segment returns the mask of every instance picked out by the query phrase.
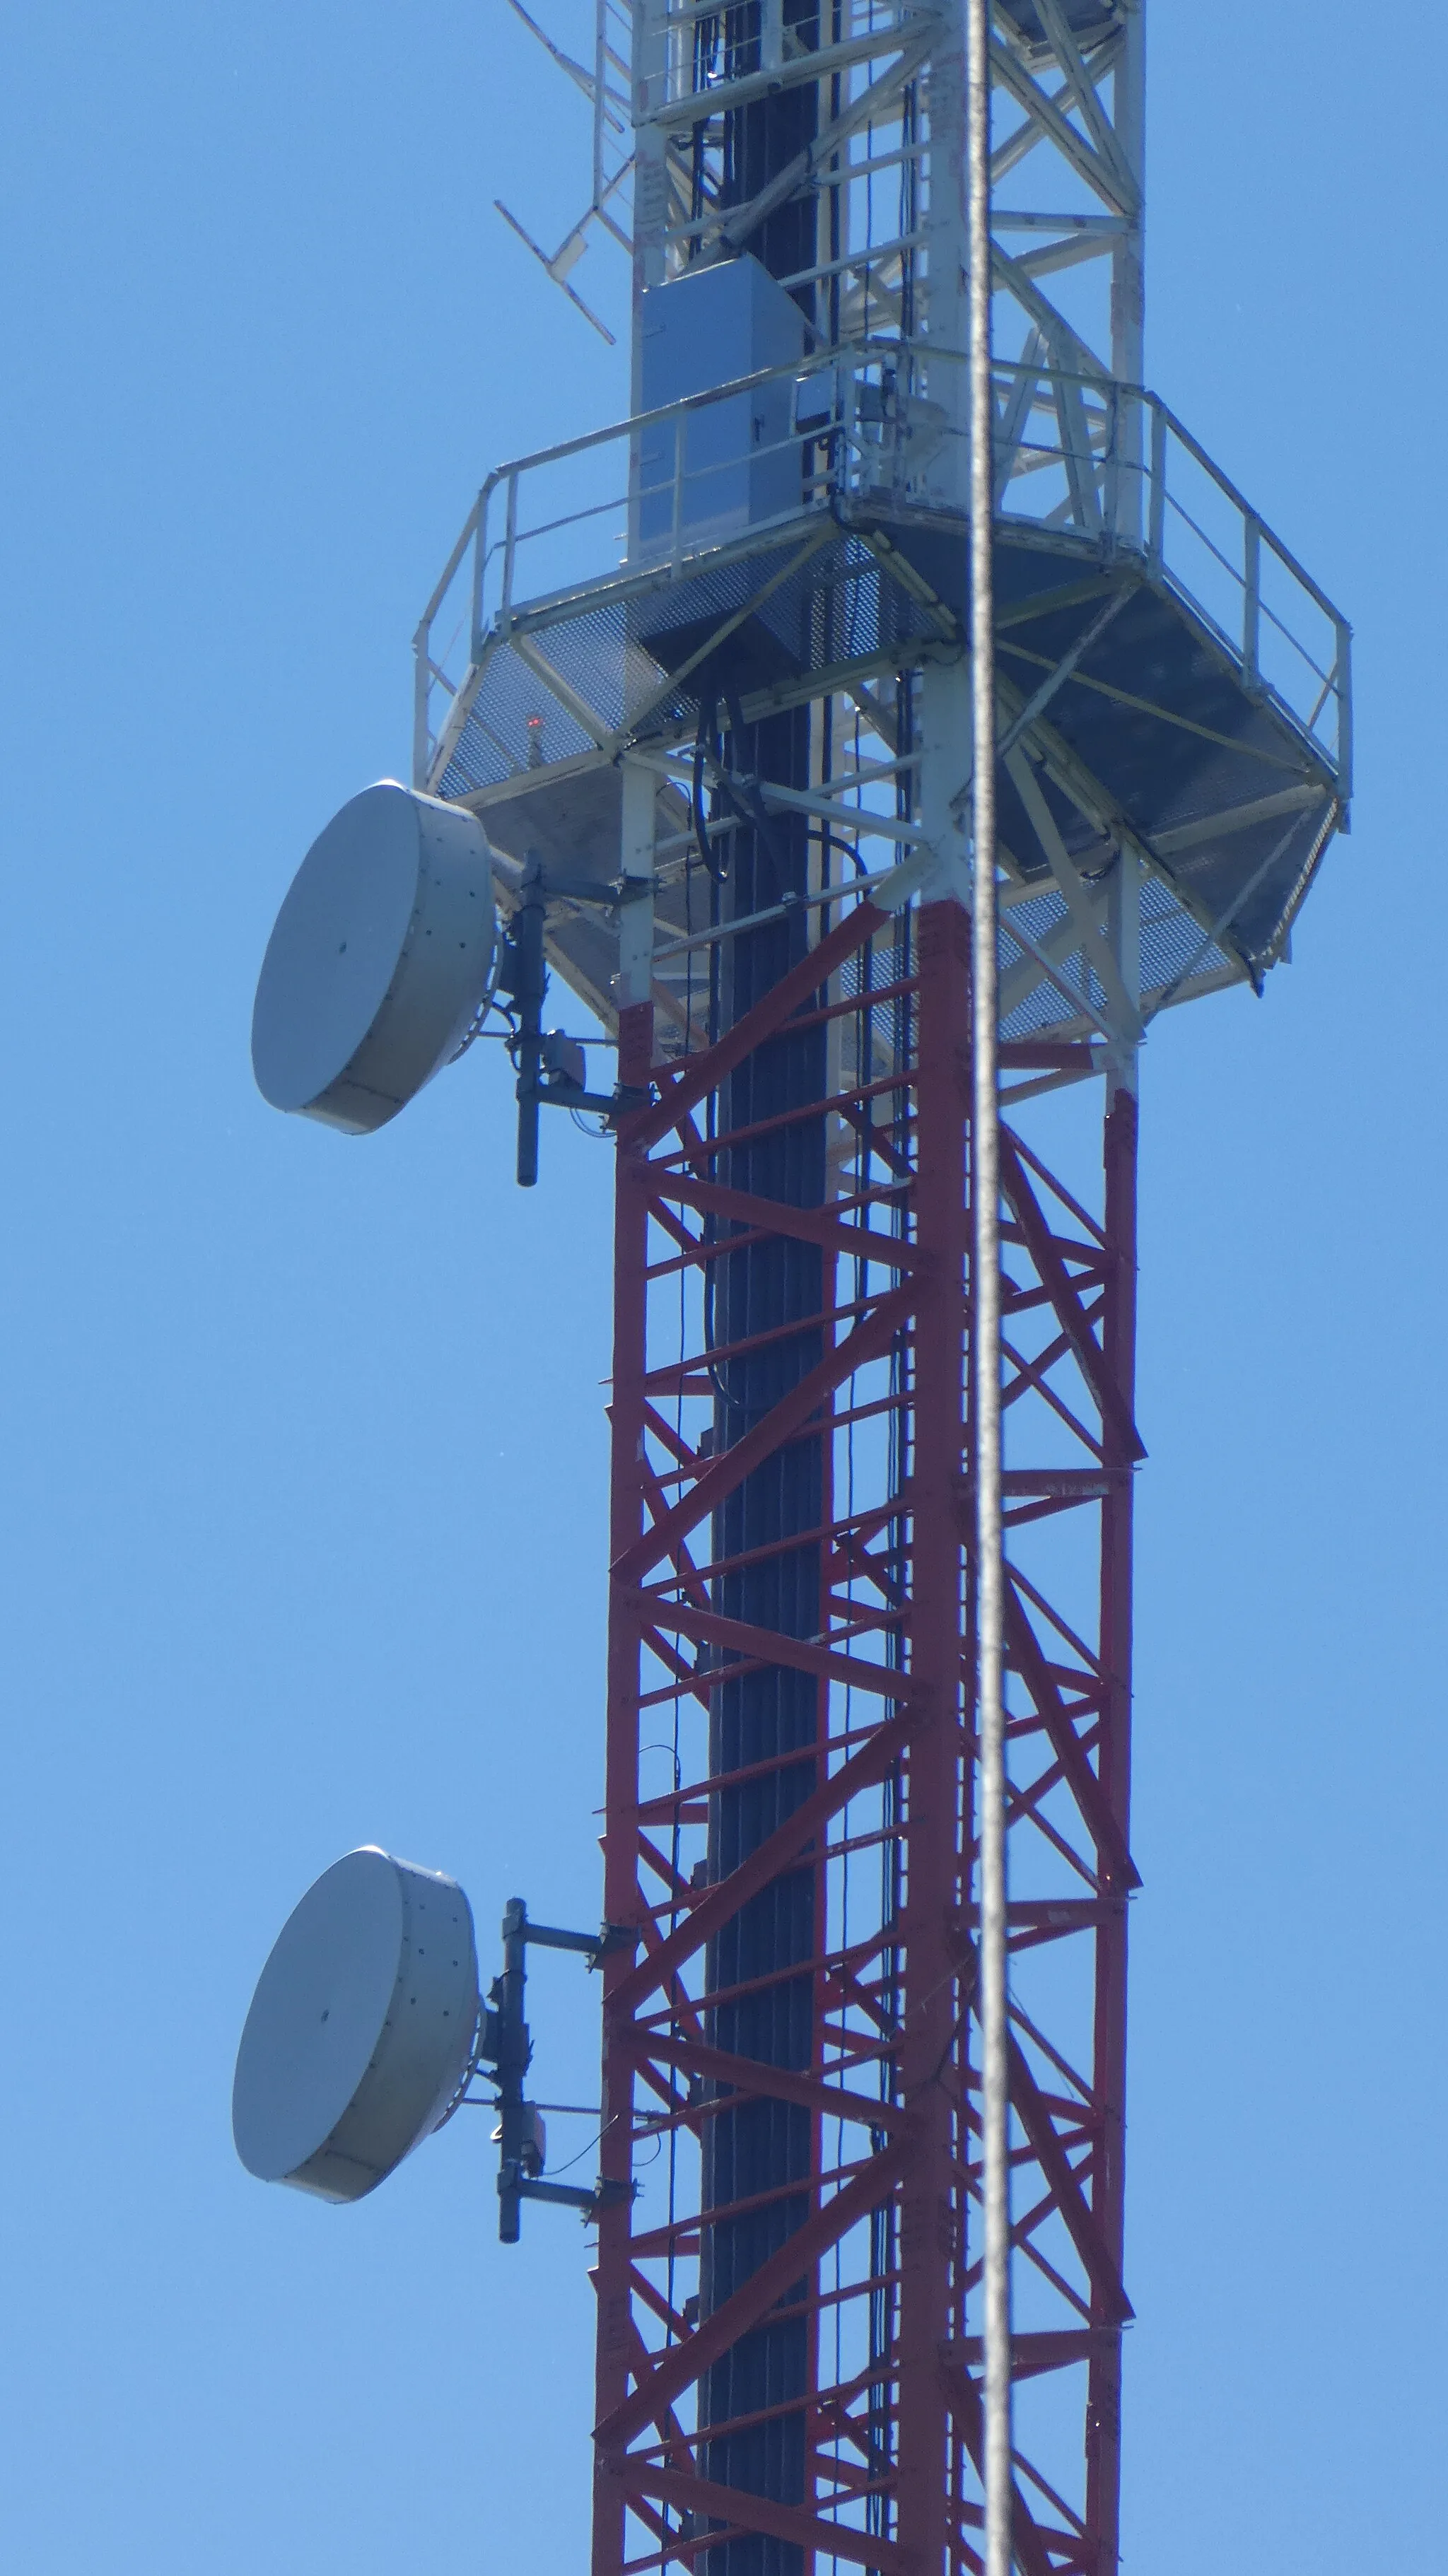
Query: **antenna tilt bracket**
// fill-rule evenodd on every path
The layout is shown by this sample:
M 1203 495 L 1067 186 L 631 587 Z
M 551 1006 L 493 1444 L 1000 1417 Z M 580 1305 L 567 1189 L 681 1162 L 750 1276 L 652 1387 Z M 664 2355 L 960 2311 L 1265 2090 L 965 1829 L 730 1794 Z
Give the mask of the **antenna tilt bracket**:
M 498 2091 L 498 2125 L 493 2134 L 501 2153 L 497 2180 L 500 2241 L 516 2244 L 521 2234 L 521 2204 L 525 2199 L 577 2210 L 587 2222 L 602 2209 L 634 2196 L 634 2185 L 599 2180 L 591 2189 L 543 2180 L 546 2141 L 539 2110 L 525 2098 L 525 2081 L 532 2057 L 531 2039 L 524 2013 L 527 1945 L 571 1951 L 593 1969 L 607 1956 L 636 1948 L 639 1934 L 629 1927 L 604 1924 L 597 1935 L 529 1921 L 524 1899 L 509 1899 L 502 1918 L 503 1971 L 490 1987 L 477 2057 L 493 2065 Z
M 535 1945 L 566 1950 L 582 1956 L 590 1969 L 598 1968 L 605 1958 L 626 1950 L 631 1953 L 638 1945 L 639 1933 L 631 1926 L 604 1924 L 596 1935 L 532 1923 L 524 1917 L 520 1926 L 522 1939 Z M 515 1905 L 521 1906 L 521 1900 L 511 1900 L 508 1915 Z
M 498 989 L 512 1000 L 517 1026 L 508 1048 L 517 1072 L 518 1132 L 516 1176 L 519 1186 L 534 1187 L 538 1176 L 539 1110 L 544 1105 L 600 1113 L 607 1130 L 629 1111 L 649 1105 L 649 1091 L 619 1084 L 611 1093 L 595 1093 L 586 1086 L 583 1044 L 543 1030 L 542 1013 L 549 983 L 545 950 L 546 905 L 550 896 L 614 910 L 648 892 L 648 880 L 622 878 L 607 883 L 556 876 L 547 880 L 537 853 L 529 852 L 523 869 L 516 909 L 504 939 Z
M 603 2209 L 629 2203 L 637 2196 L 638 2184 L 600 2179 L 593 2188 L 550 2183 L 524 2175 L 509 2181 L 505 2170 L 500 2172 L 498 2183 L 500 2199 L 510 2190 L 521 2199 L 529 2199 L 578 2210 L 586 2224 Z

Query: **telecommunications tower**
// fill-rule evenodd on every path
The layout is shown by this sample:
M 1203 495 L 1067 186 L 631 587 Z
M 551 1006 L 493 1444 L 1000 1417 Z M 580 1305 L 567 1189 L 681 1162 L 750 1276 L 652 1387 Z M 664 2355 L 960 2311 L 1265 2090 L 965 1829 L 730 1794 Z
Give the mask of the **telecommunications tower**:
M 591 200 L 546 265 L 578 306 L 578 256 L 611 234 L 633 260 L 631 417 L 490 473 L 417 632 L 414 792 L 482 826 L 512 957 L 521 1178 L 536 1169 L 536 1107 L 600 1106 L 617 1139 L 593 2576 L 957 2576 L 982 2550 L 978 1772 L 969 1606 L 970 708 L 963 15 L 954 0 L 597 0 Z M 1015 2551 L 1022 2576 L 1116 2576 L 1123 2331 L 1138 1065 L 1143 1035 L 1166 1007 L 1239 983 L 1261 989 L 1349 801 L 1349 636 L 1340 615 L 1143 380 L 1144 30 L 1141 0 L 992 0 L 997 708 Z M 539 1019 L 544 958 L 618 1045 L 618 1086 L 590 1091 L 578 1048 Z

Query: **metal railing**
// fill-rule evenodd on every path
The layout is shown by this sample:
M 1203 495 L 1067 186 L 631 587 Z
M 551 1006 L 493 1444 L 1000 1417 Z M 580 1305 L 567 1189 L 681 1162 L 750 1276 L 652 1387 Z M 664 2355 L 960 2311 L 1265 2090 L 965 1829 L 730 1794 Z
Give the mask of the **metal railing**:
M 826 44 L 796 51 L 780 0 L 745 0 L 730 12 L 727 42 L 720 12 L 703 0 L 688 0 L 644 20 L 634 67 L 636 121 L 653 122 L 681 110 L 693 110 L 687 121 L 770 94 L 797 65 L 797 75 L 815 82 L 848 73 L 882 55 L 899 54 L 914 35 L 933 32 L 931 17 L 901 0 L 883 8 L 878 0 L 844 0 Z M 753 57 L 754 69 L 742 73 L 731 70 L 730 58 L 737 62 Z
M 748 375 L 497 467 L 481 488 L 416 631 L 415 773 L 426 778 L 451 705 L 490 637 L 505 637 L 518 621 L 552 624 L 611 585 L 657 585 L 723 544 L 767 545 L 771 534 L 821 510 L 847 514 L 850 503 L 962 509 L 965 454 L 952 375 L 964 364 L 957 354 L 918 343 L 865 341 Z M 1032 355 L 996 366 L 996 508 L 1001 529 L 1030 529 L 1105 562 L 1129 558 L 1188 605 L 1234 663 L 1244 685 L 1286 714 L 1334 769 L 1344 804 L 1351 786 L 1350 629 L 1334 605 L 1169 409 L 1145 390 L 1057 368 Z

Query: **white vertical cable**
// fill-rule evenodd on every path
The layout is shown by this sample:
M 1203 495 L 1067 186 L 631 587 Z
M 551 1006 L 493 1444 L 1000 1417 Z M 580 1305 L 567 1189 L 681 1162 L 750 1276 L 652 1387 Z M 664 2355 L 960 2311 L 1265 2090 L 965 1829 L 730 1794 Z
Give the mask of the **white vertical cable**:
M 997 954 L 993 601 L 993 398 L 991 376 L 990 150 L 988 0 L 968 0 L 967 156 L 970 402 L 970 648 L 972 694 L 973 968 L 972 1237 L 972 1478 L 976 1502 L 974 1578 L 978 1647 L 978 1792 L 984 2240 L 983 2468 L 985 2496 L 985 2576 L 1010 2576 L 1012 2483 L 1008 2153 L 1006 1885 L 1001 1480 L 1001 1341 L 998 1140 Z

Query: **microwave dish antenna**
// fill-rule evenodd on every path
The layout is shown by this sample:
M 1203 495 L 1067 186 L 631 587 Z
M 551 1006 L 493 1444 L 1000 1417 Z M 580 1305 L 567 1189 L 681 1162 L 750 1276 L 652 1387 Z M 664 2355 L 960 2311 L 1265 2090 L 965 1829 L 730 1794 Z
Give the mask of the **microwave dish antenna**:
M 517 2243 L 524 2199 L 573 2210 L 589 2222 L 633 2191 L 600 2179 L 591 2187 L 545 2179 L 546 2134 L 540 2106 L 526 2097 L 533 2045 L 524 2012 L 529 1946 L 573 1953 L 590 1968 L 637 1943 L 632 1930 L 606 1924 L 593 1933 L 532 1922 L 522 1898 L 510 1899 L 503 1914 L 503 1969 L 481 2000 L 473 1919 L 467 1895 L 455 1880 L 366 1845 L 343 1856 L 312 1885 L 286 1922 L 262 1971 L 241 2036 L 233 2088 L 233 2134 L 240 2161 L 257 2179 L 284 2183 L 337 2204 L 366 2197 L 467 2101 L 497 2112 L 499 2236 Z M 477 2077 L 494 2092 L 471 2090 Z
M 335 2203 L 353 2202 L 371 2193 L 440 2122 L 470 2067 L 480 2008 L 475 1936 L 469 1899 L 457 1881 L 368 1846 L 347 1853 L 314 1883 L 288 1918 L 261 1973 L 242 2034 L 233 2087 L 233 2134 L 241 2162 L 258 2179 L 287 2184 Z
M 470 811 L 384 780 L 353 796 L 313 842 L 281 906 L 264 959 L 253 1012 L 252 1057 L 257 1084 L 269 1104 L 356 1134 L 374 1133 L 410 1101 L 456 1052 L 488 994 L 496 937 L 492 853 L 484 829 Z

